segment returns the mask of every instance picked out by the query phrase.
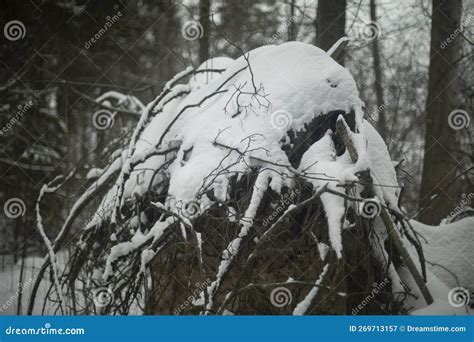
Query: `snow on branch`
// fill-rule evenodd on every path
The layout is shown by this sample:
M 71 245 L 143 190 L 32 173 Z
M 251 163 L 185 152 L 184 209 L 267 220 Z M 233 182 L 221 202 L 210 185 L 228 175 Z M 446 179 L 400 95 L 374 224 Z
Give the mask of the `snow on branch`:
M 67 312 L 66 302 L 63 294 L 59 274 L 59 270 L 58 268 L 56 255 L 54 250 L 53 245 L 44 230 L 43 221 L 41 213 L 40 206 L 41 201 L 46 194 L 50 194 L 55 192 L 65 183 L 62 182 L 55 186 L 51 186 L 58 181 L 63 179 L 65 177 L 58 176 L 48 183 L 43 185 L 38 196 L 36 203 L 36 209 L 37 229 L 45 244 L 48 251 L 49 258 L 53 276 L 54 284 L 59 300 L 59 306 L 62 314 L 66 314 Z M 66 181 L 74 174 L 73 170 L 66 178 L 64 181 Z

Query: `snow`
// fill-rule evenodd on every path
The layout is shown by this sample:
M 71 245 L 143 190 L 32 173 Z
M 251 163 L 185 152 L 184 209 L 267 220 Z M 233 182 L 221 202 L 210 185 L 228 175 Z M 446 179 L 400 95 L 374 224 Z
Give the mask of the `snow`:
M 198 232 L 196 232 L 197 246 L 199 253 L 199 259 L 201 264 L 203 261 L 202 244 L 203 243 L 202 238 L 202 234 Z
M 367 141 L 367 150 L 370 160 L 370 170 L 375 184 L 374 188 L 380 200 L 382 198 L 391 210 L 399 211 L 398 204 L 398 200 L 400 189 L 397 180 L 396 172 L 394 168 L 389 166 L 392 162 L 387 147 L 382 138 L 375 129 L 368 121 L 364 120 L 363 124 L 362 131 Z
M 136 111 L 141 112 L 145 107 L 139 99 L 134 96 L 130 95 L 126 95 L 115 91 L 109 91 L 96 98 L 96 102 L 105 104 L 110 106 L 108 99 L 116 99 L 118 107 L 122 105 L 128 107 L 128 109 Z
M 473 241 L 474 231 L 474 217 L 469 217 L 446 225 L 434 226 L 429 226 L 413 220 L 410 221 L 413 227 L 422 237 L 424 253 L 426 260 L 436 265 L 427 265 L 434 275 L 451 288 L 461 286 L 469 289 L 474 292 L 474 267 L 472 263 L 474 259 L 474 245 Z
M 91 179 L 95 179 L 99 177 L 103 172 L 103 169 L 97 168 L 91 168 L 88 172 L 86 176 L 86 179 L 90 180 Z
M 142 274 L 144 274 L 146 270 L 146 267 L 148 264 L 159 251 L 161 249 L 159 248 L 156 252 L 150 249 L 146 249 L 142 251 L 141 256 L 141 260 L 140 271 L 138 271 Z
M 347 168 L 352 168 L 353 165 L 347 153 L 337 158 L 334 144 L 328 130 L 325 136 L 311 146 L 304 154 L 301 161 L 299 169 L 301 173 L 320 175 L 324 175 L 326 177 L 318 178 L 312 178 L 308 180 L 318 189 L 328 182 L 328 187 L 333 190 L 338 191 L 337 185 L 343 182 L 347 175 L 343 174 Z M 344 214 L 344 200 L 342 197 L 328 193 L 321 194 L 321 200 L 323 204 L 328 222 L 331 246 L 334 250 L 338 258 L 342 258 L 342 240 L 341 236 L 342 222 Z
M 351 40 L 347 37 L 343 37 L 337 40 L 333 45 L 327 52 L 327 53 L 330 57 L 339 47 L 340 46 L 344 43 L 348 42 Z
M 325 260 L 325 259 L 330 248 L 329 247 L 327 244 L 320 242 L 319 242 L 317 246 L 318 246 L 319 255 L 321 260 Z
M 188 85 L 173 85 L 175 81 L 190 73 L 187 69 L 169 82 L 165 90 L 166 96 L 187 89 L 193 90 L 188 94 L 174 98 L 160 108 L 161 112 L 151 118 L 149 114 L 143 114 L 130 144 L 127 161 L 136 155 L 145 155 L 147 150 L 154 149 L 160 140 L 165 147 L 172 139 L 183 142 L 176 159 L 169 168 L 170 178 L 169 196 L 179 201 L 189 201 L 200 195 L 204 187 L 208 186 L 203 180 L 209 175 L 214 174 L 213 184 L 209 186 L 221 200 L 225 195 L 229 177 L 237 173 L 249 171 L 251 167 L 264 166 L 263 160 L 290 166 L 285 153 L 281 149 L 280 140 L 285 137 L 287 131 L 274 129 L 271 121 L 272 113 L 283 109 L 291 115 L 288 129 L 303 129 L 305 123 L 317 116 L 332 110 L 356 111 L 358 127 L 362 124 L 362 106 L 355 83 L 349 72 L 327 56 L 325 52 L 311 45 L 295 42 L 291 42 L 282 45 L 261 47 L 250 52 L 246 58 L 241 57 L 234 61 L 228 58 L 217 58 L 209 61 L 198 68 L 226 69 L 225 72 L 194 73 Z M 141 196 L 146 192 L 154 171 L 168 159 L 165 155 L 150 157 L 140 165 L 125 182 L 122 203 L 133 196 Z M 121 184 L 130 170 L 130 162 L 125 162 L 116 187 L 110 191 L 108 197 L 112 199 L 121 191 Z M 278 192 L 284 183 L 275 178 L 270 187 Z M 183 161 L 184 152 L 192 148 L 189 160 Z M 231 151 L 215 144 L 215 140 L 237 151 Z M 154 186 L 163 180 L 159 174 L 154 179 Z M 149 121 L 141 133 L 140 129 Z M 150 104 L 144 112 L 149 112 Z M 111 211 L 105 207 L 104 213 Z M 224 158 L 224 164 L 218 167 Z
M 409 221 L 415 230 L 420 234 L 427 266 L 427 286 L 433 296 L 434 302 L 427 306 L 412 279 L 405 269 L 399 270 L 400 276 L 416 296 L 418 298 L 408 297 L 405 306 L 412 309 L 410 314 L 417 315 L 459 315 L 474 314 L 474 310 L 465 305 L 453 306 L 448 299 L 452 296 L 450 291 L 460 286 L 471 293 L 474 289 L 474 268 L 472 264 L 474 247 L 472 241 L 474 225 L 474 217 L 469 217 L 450 224 L 439 226 L 428 226 L 413 220 Z M 418 260 L 413 248 L 408 249 L 414 260 Z
M 319 287 L 321 284 L 329 268 L 329 264 L 326 264 L 323 268 L 323 269 L 320 275 L 316 281 L 313 287 L 303 300 L 299 303 L 298 303 L 293 312 L 293 315 L 304 315 L 307 311 L 318 292 L 319 291 Z
M 474 314 L 474 310 L 469 308 L 466 306 L 455 307 L 449 302 L 450 292 L 450 288 L 432 273 L 431 268 L 427 270 L 427 285 L 434 299 L 433 303 L 427 306 L 426 305 L 423 300 L 416 290 L 416 286 L 410 282 L 407 283 L 414 291 L 418 295 L 418 299 L 408 298 L 405 304 L 406 307 L 411 307 L 412 309 L 410 312 L 411 315 L 470 315 Z
M 113 274 L 112 264 L 118 259 L 127 255 L 134 251 L 144 243 L 152 238 L 152 243 L 156 242 L 164 233 L 167 228 L 175 222 L 175 217 L 169 217 L 164 221 L 157 221 L 147 234 L 143 234 L 139 229 L 135 234 L 130 241 L 123 242 L 113 246 L 107 259 L 105 269 L 102 276 L 104 281 L 108 280 Z M 141 269 L 145 268 L 146 264 L 150 261 L 153 256 L 148 252 L 141 255 L 142 264 Z
M 462 287 L 472 292 L 474 288 L 474 269 L 472 264 L 474 247 L 472 241 L 472 237 L 474 226 L 474 218 L 470 217 L 444 226 L 428 226 L 414 220 L 409 220 L 415 231 L 421 234 L 420 239 L 426 261 L 427 286 L 435 301 L 431 305 L 427 305 L 411 275 L 404 265 L 396 270 L 391 264 L 388 271 L 392 284 L 392 293 L 405 292 L 404 285 L 417 297 L 409 296 L 405 299 L 404 306 L 410 309 L 410 314 L 421 315 L 457 315 L 474 314 L 473 310 L 465 306 L 457 307 L 452 306 L 448 300 L 450 290 L 457 287 Z M 406 238 L 402 237 L 402 241 L 421 273 L 421 269 L 416 251 Z M 375 223 L 375 231 L 380 241 L 384 240 L 387 236 L 379 219 Z M 376 256 L 381 262 L 388 260 L 388 256 L 383 250 L 375 248 Z M 404 298 L 400 295 L 399 299 Z
M 14 264 L 8 262 L 13 260 L 13 255 L 8 255 L 2 260 L 3 264 L 2 271 L 0 271 L 0 305 L 0 315 L 15 315 L 17 312 L 18 299 L 20 286 L 19 281 L 22 271 L 23 273 L 23 281 L 21 286 L 22 290 L 22 297 L 21 314 L 25 314 L 25 304 L 29 297 L 36 277 L 44 259 L 42 256 L 34 255 L 26 257 L 24 261 L 23 270 L 21 260 Z M 38 290 L 37 298 L 46 298 L 48 292 L 51 285 L 51 277 L 46 274 Z M 69 258 L 67 251 L 61 251 L 56 254 L 57 266 L 62 272 Z M 42 313 L 42 305 L 36 305 L 33 314 L 36 315 L 44 314 L 51 315 L 55 313 L 55 309 L 49 306 Z

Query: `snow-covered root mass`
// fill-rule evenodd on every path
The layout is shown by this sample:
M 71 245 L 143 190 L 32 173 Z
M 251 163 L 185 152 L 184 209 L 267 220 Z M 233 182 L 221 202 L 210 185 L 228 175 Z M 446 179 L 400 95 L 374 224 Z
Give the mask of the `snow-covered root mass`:
M 215 58 L 194 69 L 189 67 L 168 82 L 159 96 L 145 107 L 138 99 L 113 92 L 104 95 L 97 101 L 108 106 L 114 101 L 124 110 L 141 112 L 141 116 L 125 147 L 116 151 L 110 164 L 71 209 L 71 213 L 54 242 L 46 238 L 49 252 L 37 284 L 50 264 L 59 301 L 67 312 L 121 314 L 138 313 L 283 313 L 306 314 L 318 309 L 328 313 L 348 313 L 372 290 L 373 284 L 386 280 L 391 285 L 380 289 L 378 296 L 387 304 L 382 307 L 375 300 L 368 308 L 380 313 L 404 312 L 403 300 L 415 295 L 426 305 L 425 294 L 415 292 L 420 283 L 410 279 L 426 276 L 423 253 L 417 234 L 398 208 L 399 188 L 395 171 L 383 139 L 364 118 L 363 105 L 352 76 L 325 52 L 311 45 L 293 42 L 258 48 L 237 59 Z M 75 252 L 61 276 L 55 266 L 55 255 L 79 214 L 97 194 L 106 190 L 93 218 L 84 220 Z M 278 286 L 288 290 L 291 300 L 285 307 L 275 302 L 269 293 Z M 400 272 L 399 260 L 406 262 L 405 250 L 415 250 L 409 260 L 420 259 L 409 272 Z M 91 289 L 98 289 L 107 300 L 90 299 Z M 348 282 L 359 291 L 348 293 Z M 398 242 L 395 252 L 387 241 Z M 393 231 L 387 233 L 387 216 Z M 36 303 L 33 295 L 29 309 Z

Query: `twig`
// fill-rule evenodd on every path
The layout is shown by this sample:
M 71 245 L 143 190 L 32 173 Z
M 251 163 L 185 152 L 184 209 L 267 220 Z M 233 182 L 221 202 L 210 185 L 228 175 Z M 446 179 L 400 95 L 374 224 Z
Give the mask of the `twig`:
M 117 112 L 130 115 L 131 116 L 136 119 L 140 117 L 141 114 L 138 112 L 130 110 L 123 108 L 112 107 L 97 101 L 93 98 L 71 87 L 70 89 L 71 89 L 76 93 L 81 96 L 88 101 L 93 103 L 101 108 L 109 110 L 113 112 Z
M 319 284 L 312 282 L 296 280 L 292 280 L 284 282 L 264 283 L 251 283 L 241 288 L 234 291 L 229 292 L 226 296 L 224 301 L 217 311 L 217 315 L 222 314 L 226 304 L 230 302 L 237 295 L 252 289 L 261 288 L 265 289 L 271 287 L 286 286 L 293 285 L 297 285 L 310 286 L 314 288 L 325 288 L 331 290 L 331 288 L 325 285 Z M 342 294 L 337 293 L 341 296 Z
M 14 161 L 4 158 L 0 157 L 0 162 L 1 162 L 14 166 L 27 169 L 29 170 L 40 171 L 49 172 L 53 171 L 56 167 L 45 165 L 38 165 L 26 164 L 18 161 Z
M 335 60 L 337 60 L 345 54 L 347 46 L 350 41 L 350 39 L 349 38 L 344 36 L 337 41 L 333 45 L 327 52 L 327 54 Z

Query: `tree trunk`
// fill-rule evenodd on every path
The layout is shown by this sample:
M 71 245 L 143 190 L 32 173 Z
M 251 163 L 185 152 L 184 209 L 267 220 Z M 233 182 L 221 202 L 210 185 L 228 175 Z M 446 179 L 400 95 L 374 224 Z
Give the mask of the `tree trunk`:
M 346 17 L 345 13 L 346 7 L 346 0 L 319 0 L 318 4 L 316 21 L 315 23 L 317 35 L 316 40 L 316 45 L 325 51 L 332 47 L 335 42 L 342 37 L 345 36 L 345 27 Z M 337 63 L 343 64 L 344 60 L 343 55 L 337 59 Z
M 287 23 L 288 25 L 288 41 L 295 41 L 296 39 L 297 33 L 297 29 L 295 19 L 295 5 L 296 7 L 295 1 L 297 0 L 291 0 L 290 7 L 290 17 Z
M 380 57 L 380 53 L 378 41 L 378 36 L 376 35 L 372 41 L 372 46 L 373 65 L 375 78 L 374 89 L 375 87 L 378 118 L 377 127 L 380 134 L 385 138 L 390 134 L 388 133 L 385 114 L 384 107 L 385 109 L 385 103 L 383 89 L 383 71 L 381 66 Z M 370 17 L 372 22 L 376 23 L 377 21 L 375 0 L 370 0 Z
M 450 183 L 456 175 L 457 169 L 460 165 L 455 158 L 456 140 L 454 135 L 458 132 L 453 130 L 448 123 L 449 113 L 457 108 L 455 102 L 455 81 L 457 77 L 456 63 L 460 55 L 461 36 L 457 37 L 447 44 L 442 44 L 460 25 L 462 9 L 462 0 L 447 1 L 443 0 L 433 0 L 432 26 L 428 92 L 426 108 L 426 123 L 423 171 L 420 194 L 420 205 L 422 211 L 419 218 L 422 222 L 429 224 L 438 224 L 442 218 L 446 217 L 455 204 L 457 196 L 456 189 L 449 188 Z
M 203 35 L 199 42 L 199 59 L 200 63 L 202 63 L 209 59 L 209 45 L 210 35 L 209 35 L 211 27 L 210 22 L 210 0 L 200 0 L 200 23 L 203 29 Z

